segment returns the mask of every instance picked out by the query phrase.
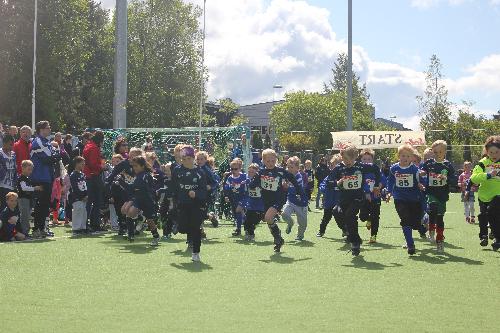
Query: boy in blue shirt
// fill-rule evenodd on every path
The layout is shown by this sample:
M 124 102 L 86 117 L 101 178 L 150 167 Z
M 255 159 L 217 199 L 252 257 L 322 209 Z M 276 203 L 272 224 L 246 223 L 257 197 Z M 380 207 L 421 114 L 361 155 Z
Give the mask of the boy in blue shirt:
M 300 160 L 296 155 L 287 160 L 287 169 L 291 174 L 295 176 L 297 182 L 302 189 L 303 195 L 298 194 L 301 191 L 292 185 L 288 185 L 287 200 L 282 213 L 283 220 L 287 223 L 286 233 L 290 235 L 294 222 L 291 215 L 295 213 L 297 217 L 298 229 L 297 236 L 295 240 L 299 241 L 303 240 L 305 231 L 307 227 L 307 214 L 308 198 L 304 191 L 303 180 L 302 176 L 299 171 Z
M 260 222 L 263 218 L 264 204 L 262 199 L 262 195 L 260 186 L 258 186 L 254 188 L 248 188 L 248 196 L 246 206 L 246 216 L 244 224 L 245 234 L 246 232 L 245 239 L 252 242 L 255 238 L 255 228 Z M 260 168 L 258 164 L 252 163 L 248 168 L 248 174 L 247 183 L 249 184 L 251 179 L 256 175 Z
M 237 160 L 233 160 L 230 164 L 231 172 L 224 185 L 224 189 L 225 201 L 231 204 L 232 212 L 236 222 L 236 228 L 232 235 L 233 236 L 241 236 L 241 228 L 245 215 L 245 204 L 247 196 L 247 175 L 241 172 L 241 163 Z
M 332 217 L 334 217 L 338 227 L 342 230 L 342 237 L 346 236 L 345 227 L 342 218 L 342 214 L 338 211 L 339 195 L 340 195 L 338 187 L 335 180 L 328 175 L 319 185 L 318 189 L 323 195 L 324 201 L 323 205 L 324 209 L 322 220 L 320 225 L 320 229 L 316 236 L 322 238 Z M 333 167 L 336 167 L 341 161 L 341 156 L 337 154 L 333 156 L 330 162 Z
M 412 234 L 412 230 L 419 230 L 421 223 L 421 203 L 420 199 L 421 195 L 420 191 L 425 188 L 419 181 L 419 170 L 417 166 L 411 163 L 412 157 L 414 151 L 412 147 L 408 145 L 403 145 L 398 148 L 399 162 L 391 166 L 387 183 L 388 197 L 393 196 L 396 209 L 400 219 L 400 223 L 406 241 L 408 254 L 412 255 L 415 254 L 415 246 Z
M 366 176 L 364 185 L 365 199 L 361 207 L 359 216 L 361 221 L 366 222 L 366 227 L 371 233 L 369 243 L 376 243 L 377 234 L 378 234 L 380 218 L 381 200 L 380 195 L 376 196 L 373 192 L 375 181 L 375 175 L 371 173 Z M 360 154 L 360 159 L 363 164 L 373 165 L 375 153 L 372 149 L 363 149 Z M 381 181 L 382 187 L 385 183 L 385 178 L 381 173 Z

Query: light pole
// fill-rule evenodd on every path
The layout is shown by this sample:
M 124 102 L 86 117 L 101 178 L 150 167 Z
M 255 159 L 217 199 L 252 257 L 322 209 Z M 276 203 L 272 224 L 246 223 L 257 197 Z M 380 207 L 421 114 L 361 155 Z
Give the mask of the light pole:
M 199 148 L 201 151 L 202 141 L 202 122 L 203 112 L 204 90 L 204 71 L 205 49 L 206 26 L 206 0 L 204 0 L 203 9 L 203 23 L 202 56 L 202 60 L 200 68 L 200 94 L 199 117 Z
M 35 112 L 36 106 L 36 60 L 37 38 L 37 6 L 38 0 L 35 0 L 35 4 L 34 25 L 34 40 L 33 55 L 32 84 L 32 127 L 33 131 L 35 129 L 36 119 L 36 110 Z
M 352 103 L 352 75 L 353 77 L 352 68 L 352 0 L 348 0 L 348 62 L 347 85 L 347 93 L 348 97 L 347 104 L 347 130 L 352 132 L 353 126 Z
M 127 116 L 126 112 L 127 96 L 127 60 L 128 56 L 127 47 L 127 29 L 128 22 L 127 0 L 116 0 L 116 35 L 115 62 L 114 85 L 113 114 L 113 128 L 127 128 L 126 120 Z

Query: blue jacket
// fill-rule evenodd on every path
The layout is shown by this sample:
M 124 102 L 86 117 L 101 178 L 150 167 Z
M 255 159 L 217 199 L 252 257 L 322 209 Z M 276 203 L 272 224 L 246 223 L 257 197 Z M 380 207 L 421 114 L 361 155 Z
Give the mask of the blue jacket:
M 338 205 L 339 201 L 340 191 L 335 180 L 329 176 L 325 177 L 319 186 L 319 191 L 324 194 L 324 209 L 328 209 L 332 208 L 337 205 Z
M 38 183 L 52 183 L 54 179 L 55 168 L 54 167 L 55 162 L 58 161 L 58 157 L 51 144 L 49 140 L 40 136 L 33 139 L 30 153 L 31 159 L 34 165 L 32 176 L 33 182 Z
M 302 207 L 306 207 L 308 203 L 308 200 L 306 195 L 305 195 L 302 176 L 299 171 L 295 176 L 297 182 L 299 186 L 298 190 L 293 184 L 289 184 L 287 194 L 287 201 L 297 206 Z

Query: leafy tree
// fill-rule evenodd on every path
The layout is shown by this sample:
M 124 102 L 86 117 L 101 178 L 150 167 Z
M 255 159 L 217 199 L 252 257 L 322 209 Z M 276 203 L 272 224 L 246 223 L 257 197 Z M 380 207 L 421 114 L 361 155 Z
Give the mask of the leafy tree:
M 257 149 L 263 149 L 264 145 L 261 134 L 259 132 L 255 132 L 252 134 L 252 138 L 251 142 L 252 148 Z
M 288 151 L 293 152 L 299 152 L 305 150 L 313 150 L 316 146 L 316 140 L 311 135 L 303 133 L 292 133 L 288 134 L 284 134 L 280 137 L 280 141 L 281 145 Z

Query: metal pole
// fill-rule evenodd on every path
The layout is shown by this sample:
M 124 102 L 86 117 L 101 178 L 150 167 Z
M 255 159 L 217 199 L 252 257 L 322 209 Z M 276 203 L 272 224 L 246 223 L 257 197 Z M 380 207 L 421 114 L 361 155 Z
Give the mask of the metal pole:
M 353 126 L 352 102 L 352 83 L 353 79 L 352 66 L 352 0 L 348 0 L 348 62 L 347 85 L 347 92 L 348 96 L 347 107 L 347 130 L 352 132 Z
M 37 39 L 37 6 L 38 0 L 35 0 L 34 29 L 34 37 L 33 58 L 33 65 L 32 90 L 32 127 L 33 131 L 35 129 L 36 119 L 36 110 L 35 112 L 36 106 L 36 61 Z
M 128 56 L 127 47 L 127 28 L 128 22 L 127 0 L 116 0 L 116 33 L 115 62 L 114 85 L 113 116 L 113 128 L 126 128 L 127 126 L 126 118 L 127 90 L 127 60 Z
M 204 90 L 204 69 L 205 51 L 205 47 L 206 25 L 206 0 L 204 0 L 203 11 L 203 29 L 202 52 L 202 60 L 200 68 L 200 94 L 199 117 L 199 148 L 201 151 L 202 141 L 202 122 L 203 112 Z

